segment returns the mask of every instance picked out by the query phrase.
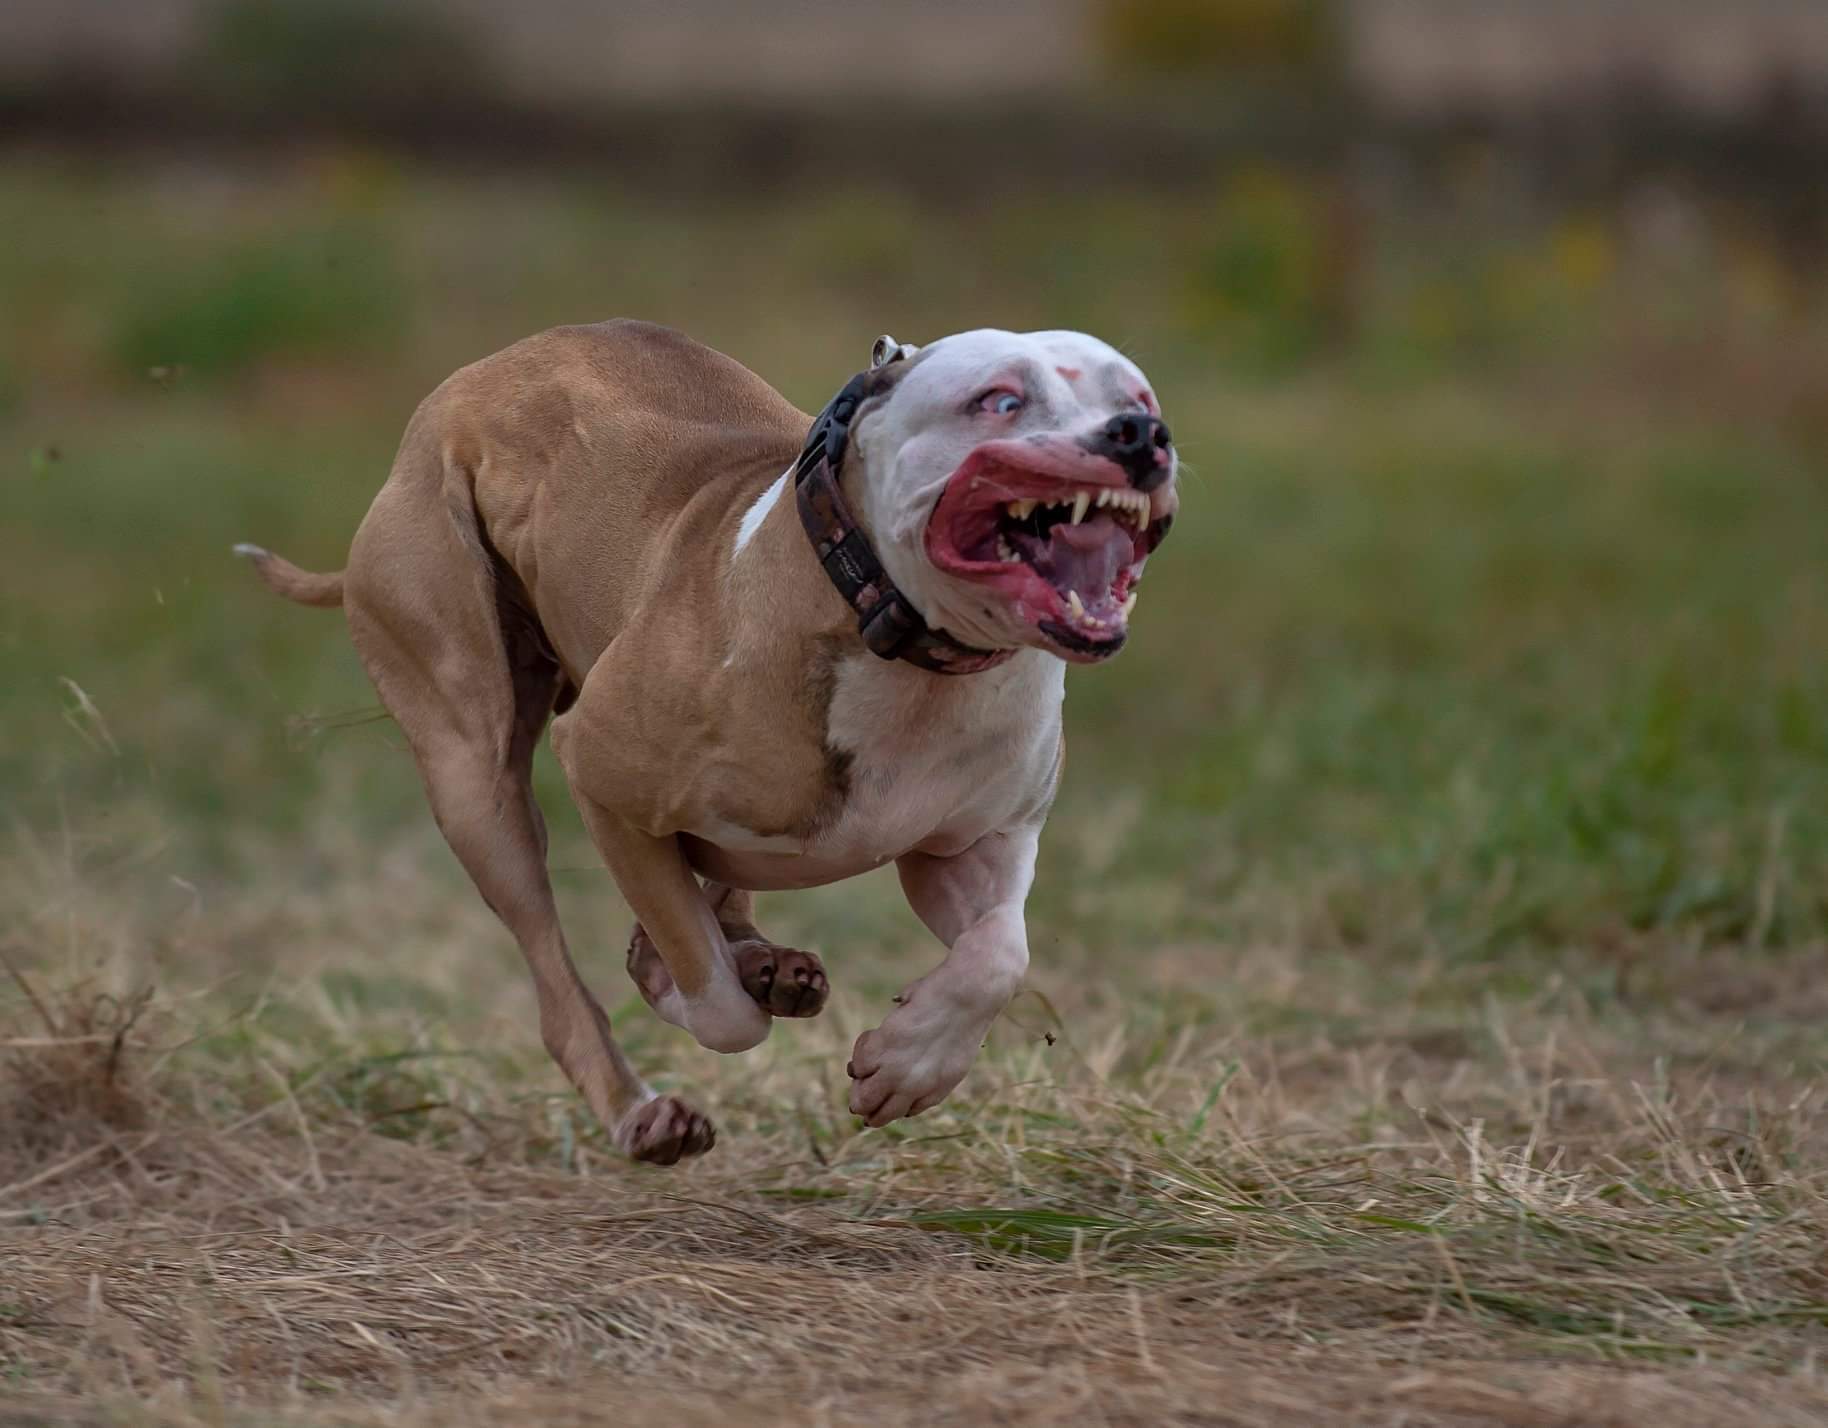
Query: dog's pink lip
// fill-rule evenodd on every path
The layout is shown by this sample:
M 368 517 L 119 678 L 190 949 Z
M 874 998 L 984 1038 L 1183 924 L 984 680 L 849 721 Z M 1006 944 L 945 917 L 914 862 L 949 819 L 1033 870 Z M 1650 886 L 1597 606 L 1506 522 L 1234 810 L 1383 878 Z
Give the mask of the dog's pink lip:
M 1104 486 L 1127 489 L 1131 483 L 1122 467 L 1065 437 L 1043 437 L 993 439 L 973 449 L 948 480 L 946 495 L 958 489 L 989 488 L 1006 500 L 1056 496 L 1063 485 L 1074 490 Z
M 1096 662 L 1118 651 L 1128 632 L 1119 608 L 1138 577 L 1143 562 L 1165 533 L 1175 505 L 1170 487 L 1159 488 L 1150 501 L 1148 525 L 1134 536 L 1134 558 L 1116 574 L 1101 603 L 1109 612 L 1098 629 L 1071 614 L 1064 594 L 1025 561 L 971 559 L 958 548 L 961 524 L 1000 512 L 1011 501 L 1057 502 L 1067 493 L 1108 488 L 1129 491 L 1132 486 L 1123 468 L 1063 437 L 993 439 L 975 448 L 948 479 L 927 522 L 924 544 L 935 567 L 997 591 L 1025 624 L 1033 626 L 1054 652 L 1074 662 Z

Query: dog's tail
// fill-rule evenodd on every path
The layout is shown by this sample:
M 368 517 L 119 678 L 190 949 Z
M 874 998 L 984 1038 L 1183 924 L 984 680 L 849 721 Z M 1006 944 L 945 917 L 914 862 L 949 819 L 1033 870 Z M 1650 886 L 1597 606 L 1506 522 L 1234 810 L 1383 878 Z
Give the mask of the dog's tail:
M 244 543 L 233 546 L 234 554 L 250 560 L 261 578 L 270 589 L 291 600 L 314 607 L 331 608 L 342 606 L 344 593 L 344 572 L 318 573 L 307 571 L 257 545 Z

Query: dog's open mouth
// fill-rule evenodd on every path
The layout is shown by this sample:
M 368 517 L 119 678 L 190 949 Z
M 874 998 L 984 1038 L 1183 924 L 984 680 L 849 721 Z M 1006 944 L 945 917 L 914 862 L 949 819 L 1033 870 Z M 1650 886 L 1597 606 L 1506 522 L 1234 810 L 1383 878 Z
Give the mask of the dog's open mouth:
M 1172 523 L 1173 498 L 1167 487 L 1151 495 L 1135 489 L 1116 465 L 1075 449 L 995 441 L 979 448 L 951 475 L 925 531 L 928 556 L 938 568 L 993 588 L 1062 655 L 1080 661 L 1099 660 L 1115 653 L 1124 644 L 1142 565 Z

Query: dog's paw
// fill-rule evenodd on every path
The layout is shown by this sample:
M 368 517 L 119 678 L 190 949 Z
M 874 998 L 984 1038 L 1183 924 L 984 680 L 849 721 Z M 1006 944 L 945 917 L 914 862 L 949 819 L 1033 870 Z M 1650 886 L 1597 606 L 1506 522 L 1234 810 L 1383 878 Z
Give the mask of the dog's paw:
M 859 1035 L 846 1070 L 852 1081 L 848 1109 L 874 1128 L 903 1117 L 915 1116 L 944 1100 L 967 1074 L 983 1041 L 986 1027 L 975 1022 L 965 1025 L 926 1015 L 905 1001 L 879 1028 Z
M 779 946 L 763 941 L 750 941 L 733 947 L 739 979 L 750 997 L 777 1018 L 802 1018 L 817 1015 L 823 1008 L 829 995 L 829 984 L 820 958 L 808 952 Z
M 670 1094 L 649 1099 L 626 1114 L 615 1129 L 612 1137 L 619 1148 L 633 1160 L 669 1166 L 686 1157 L 702 1154 L 714 1146 L 715 1132 L 710 1120 L 678 1097 Z

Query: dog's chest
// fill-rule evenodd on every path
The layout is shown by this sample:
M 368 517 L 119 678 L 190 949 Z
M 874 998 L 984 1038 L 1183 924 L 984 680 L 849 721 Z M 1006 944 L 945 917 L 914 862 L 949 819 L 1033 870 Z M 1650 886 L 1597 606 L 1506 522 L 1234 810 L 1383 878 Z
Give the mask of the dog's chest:
M 827 745 L 848 760 L 848 789 L 841 814 L 824 842 L 840 848 L 864 847 L 895 854 L 934 839 L 961 839 L 964 846 L 1018 816 L 1045 794 L 1057 753 L 1064 666 L 1046 657 L 1025 659 L 1012 675 L 936 676 L 907 665 L 859 655 L 839 667 L 828 724 Z
M 990 832 L 1027 820 L 1047 806 L 1056 774 L 1064 668 L 1056 659 L 1027 655 L 996 670 L 963 677 L 937 676 L 905 664 L 860 655 L 844 661 L 836 671 L 825 742 L 843 771 L 844 794 L 836 813 L 810 841 L 756 836 L 729 824 L 698 832 L 720 852 L 716 862 L 733 877 L 754 886 L 784 886 L 834 880 L 880 865 L 914 849 L 945 855 L 961 851 Z

